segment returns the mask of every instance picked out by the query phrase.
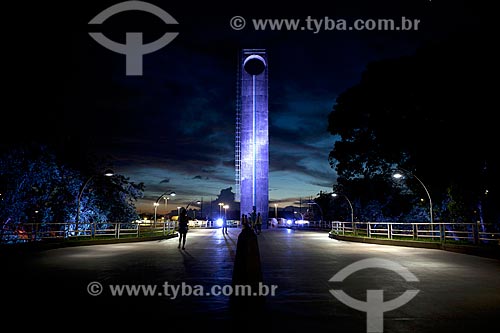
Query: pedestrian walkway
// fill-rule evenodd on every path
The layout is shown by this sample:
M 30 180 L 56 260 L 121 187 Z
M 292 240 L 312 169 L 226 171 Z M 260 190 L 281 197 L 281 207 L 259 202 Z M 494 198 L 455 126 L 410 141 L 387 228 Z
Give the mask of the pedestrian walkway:
M 330 239 L 327 232 L 284 229 L 265 229 L 258 237 L 264 283 L 268 287 L 277 286 L 274 296 L 268 295 L 262 312 L 243 314 L 244 322 L 233 322 L 228 296 L 213 295 L 214 287 L 231 286 L 232 271 L 238 235 L 241 229 L 229 228 L 229 235 L 223 235 L 220 229 L 202 229 L 190 230 L 187 235 L 186 250 L 177 249 L 177 238 L 172 239 L 134 243 L 85 246 L 47 250 L 2 260 L 2 286 L 9 286 L 2 297 L 2 303 L 12 305 L 10 309 L 22 309 L 28 317 L 46 312 L 49 317 L 54 314 L 48 302 L 61 309 L 71 309 L 71 313 L 83 314 L 82 320 L 89 320 L 93 317 L 83 316 L 91 308 L 93 315 L 100 314 L 117 319 L 116 323 L 125 323 L 132 318 L 148 319 L 172 326 L 182 326 L 185 332 L 200 332 L 196 327 L 201 323 L 205 326 L 215 325 L 215 332 L 245 331 L 280 332 L 366 332 L 366 313 L 350 308 L 332 296 L 329 290 L 340 289 L 353 297 L 365 302 L 367 289 L 383 289 L 385 300 L 394 299 L 408 289 L 416 289 L 420 291 L 414 299 L 399 308 L 384 314 L 384 332 L 471 332 L 496 322 L 500 307 L 500 264 L 498 260 L 432 249 L 425 249 L 347 242 Z M 419 282 L 408 282 L 395 272 L 377 268 L 369 268 L 353 274 L 342 282 L 329 282 L 330 278 L 343 268 L 357 261 L 368 258 L 378 258 L 392 261 L 405 267 L 418 278 Z M 124 288 L 122 296 L 112 296 L 111 287 L 149 285 L 149 290 L 155 289 L 153 295 L 146 296 L 140 289 L 135 295 L 127 294 Z M 194 295 L 195 286 L 203 287 L 203 295 Z M 172 288 L 179 288 L 176 298 Z M 38 309 L 35 313 L 27 309 Z

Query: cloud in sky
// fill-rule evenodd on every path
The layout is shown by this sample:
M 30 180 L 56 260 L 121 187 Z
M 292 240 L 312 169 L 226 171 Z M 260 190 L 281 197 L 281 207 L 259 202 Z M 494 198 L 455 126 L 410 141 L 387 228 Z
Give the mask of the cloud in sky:
M 139 203 L 144 210 L 150 209 L 150 203 L 168 187 L 174 189 L 178 195 L 175 200 L 186 203 L 200 196 L 215 198 L 222 189 L 235 185 L 234 154 L 237 49 L 229 51 L 235 56 L 229 61 L 220 61 L 218 54 L 192 54 L 185 50 L 171 47 L 175 57 L 150 59 L 144 73 L 152 73 L 139 80 L 135 79 L 121 78 L 116 82 L 118 91 L 127 91 L 127 102 L 120 111 L 125 126 L 112 129 L 111 145 L 101 145 L 102 149 L 116 158 L 121 172 L 129 176 L 132 180 L 146 183 L 145 197 Z M 334 138 L 326 131 L 328 115 L 334 105 L 336 96 L 341 92 L 340 83 L 335 82 L 337 68 L 342 65 L 334 63 L 324 67 L 309 65 L 302 69 L 295 69 L 296 76 L 284 75 L 290 67 L 295 68 L 297 59 L 287 60 L 277 58 L 282 51 L 270 48 L 269 83 L 270 199 L 277 202 L 284 201 L 288 206 L 301 197 L 315 197 L 319 191 L 330 190 L 337 176 L 328 163 L 328 155 L 334 143 Z M 117 105 L 122 107 L 121 94 L 108 96 L 109 101 L 98 103 L 105 106 L 107 112 L 116 113 Z M 170 69 L 157 71 L 153 69 L 165 67 Z M 364 66 L 358 64 L 359 71 Z M 338 86 L 338 90 L 329 87 Z

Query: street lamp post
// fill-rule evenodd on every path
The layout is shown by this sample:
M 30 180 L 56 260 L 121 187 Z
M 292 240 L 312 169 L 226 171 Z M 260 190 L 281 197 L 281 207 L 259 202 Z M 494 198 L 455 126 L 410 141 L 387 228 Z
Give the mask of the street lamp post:
M 160 203 L 156 202 L 152 205 L 154 205 L 154 227 L 156 227 L 157 215 L 157 209 L 159 205 L 159 204 Z
M 354 220 L 353 207 L 351 202 L 347 196 L 343 194 L 341 194 L 347 201 L 349 204 L 351 212 L 351 221 L 353 225 L 354 230 L 355 229 Z M 336 197 L 340 194 L 334 193 L 332 193 L 332 197 Z
M 204 220 L 203 209 L 203 197 L 201 197 L 200 204 L 200 220 Z
M 301 216 L 301 220 L 304 220 L 304 215 L 300 212 L 294 211 L 294 214 L 299 214 Z
M 421 184 L 425 191 L 427 195 L 429 200 L 429 204 L 430 222 L 432 230 L 433 230 L 433 213 L 432 200 L 429 192 L 427 188 L 421 180 L 415 175 L 409 171 L 402 168 L 398 168 L 398 170 L 400 170 L 408 174 L 413 177 Z M 398 172 L 397 172 L 392 175 L 393 178 L 398 179 L 404 178 L 404 175 Z
M 222 215 L 222 208 L 224 205 L 224 203 L 218 203 L 219 207 L 219 216 L 221 219 Z
M 83 193 L 85 189 L 90 182 L 96 175 L 91 175 L 87 180 L 82 187 L 78 195 L 77 200 L 77 212 L 75 220 L 75 232 L 78 233 L 80 216 L 80 210 L 81 212 L 80 204 Z M 113 176 L 114 174 L 113 170 L 108 169 L 104 172 L 104 176 L 109 177 Z
M 190 201 L 186 207 L 186 209 L 188 209 L 190 205 L 194 204 L 195 202 L 198 206 L 199 205 L 202 203 L 200 200 L 192 200 L 194 201 Z
M 225 212 L 224 219 L 226 222 L 227 218 L 227 210 L 229 207 L 229 205 L 224 205 L 223 207 Z
M 165 217 L 167 221 L 168 219 L 167 220 L 168 211 L 168 200 L 169 200 L 168 196 L 165 196 L 163 197 L 165 201 Z
M 189 207 L 189 206 L 195 203 L 197 204 L 195 205 L 200 205 L 200 219 L 203 219 L 203 197 L 201 197 L 201 200 L 194 200 L 190 201 L 186 207 L 186 211 Z M 196 218 L 196 211 L 193 210 L 193 218 L 197 219 Z
M 274 204 L 275 210 L 275 217 L 277 220 L 277 204 L 276 203 Z
M 321 217 L 320 227 L 323 223 L 323 212 L 321 206 L 317 203 L 313 201 L 309 201 L 308 204 L 311 205 L 317 205 L 320 211 Z
M 168 195 L 171 196 L 175 196 L 176 194 L 175 192 L 171 191 L 167 191 L 160 195 L 156 200 L 154 204 L 155 208 L 154 221 L 154 227 L 156 227 L 157 218 L 156 214 L 157 210 L 157 207 L 159 206 L 159 202 L 163 197 L 166 201 L 166 209 L 167 207 Z
M 187 206 L 186 207 L 186 212 L 187 210 L 191 204 L 196 203 L 198 205 L 202 204 L 202 201 L 200 200 L 194 200 L 190 202 L 189 202 Z M 193 211 L 193 218 L 197 219 L 196 218 L 196 214 L 194 210 Z

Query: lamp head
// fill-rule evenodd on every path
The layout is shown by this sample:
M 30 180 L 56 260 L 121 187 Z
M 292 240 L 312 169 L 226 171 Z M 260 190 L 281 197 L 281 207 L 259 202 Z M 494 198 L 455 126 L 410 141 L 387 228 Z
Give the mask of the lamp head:
M 400 179 L 404 177 L 401 173 L 397 172 L 393 174 L 393 178 L 398 179 Z

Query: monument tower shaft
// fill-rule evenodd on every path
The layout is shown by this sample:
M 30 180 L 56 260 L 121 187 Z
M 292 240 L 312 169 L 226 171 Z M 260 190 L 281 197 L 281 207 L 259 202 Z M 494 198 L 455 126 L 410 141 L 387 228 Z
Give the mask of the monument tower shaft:
M 268 73 L 267 52 L 262 49 L 243 49 L 240 55 L 238 73 L 238 88 L 236 146 L 236 166 L 237 180 L 239 189 L 240 209 L 241 214 L 250 214 L 254 210 L 262 215 L 263 226 L 265 226 L 268 218 L 269 196 L 268 179 L 269 163 L 268 112 Z

